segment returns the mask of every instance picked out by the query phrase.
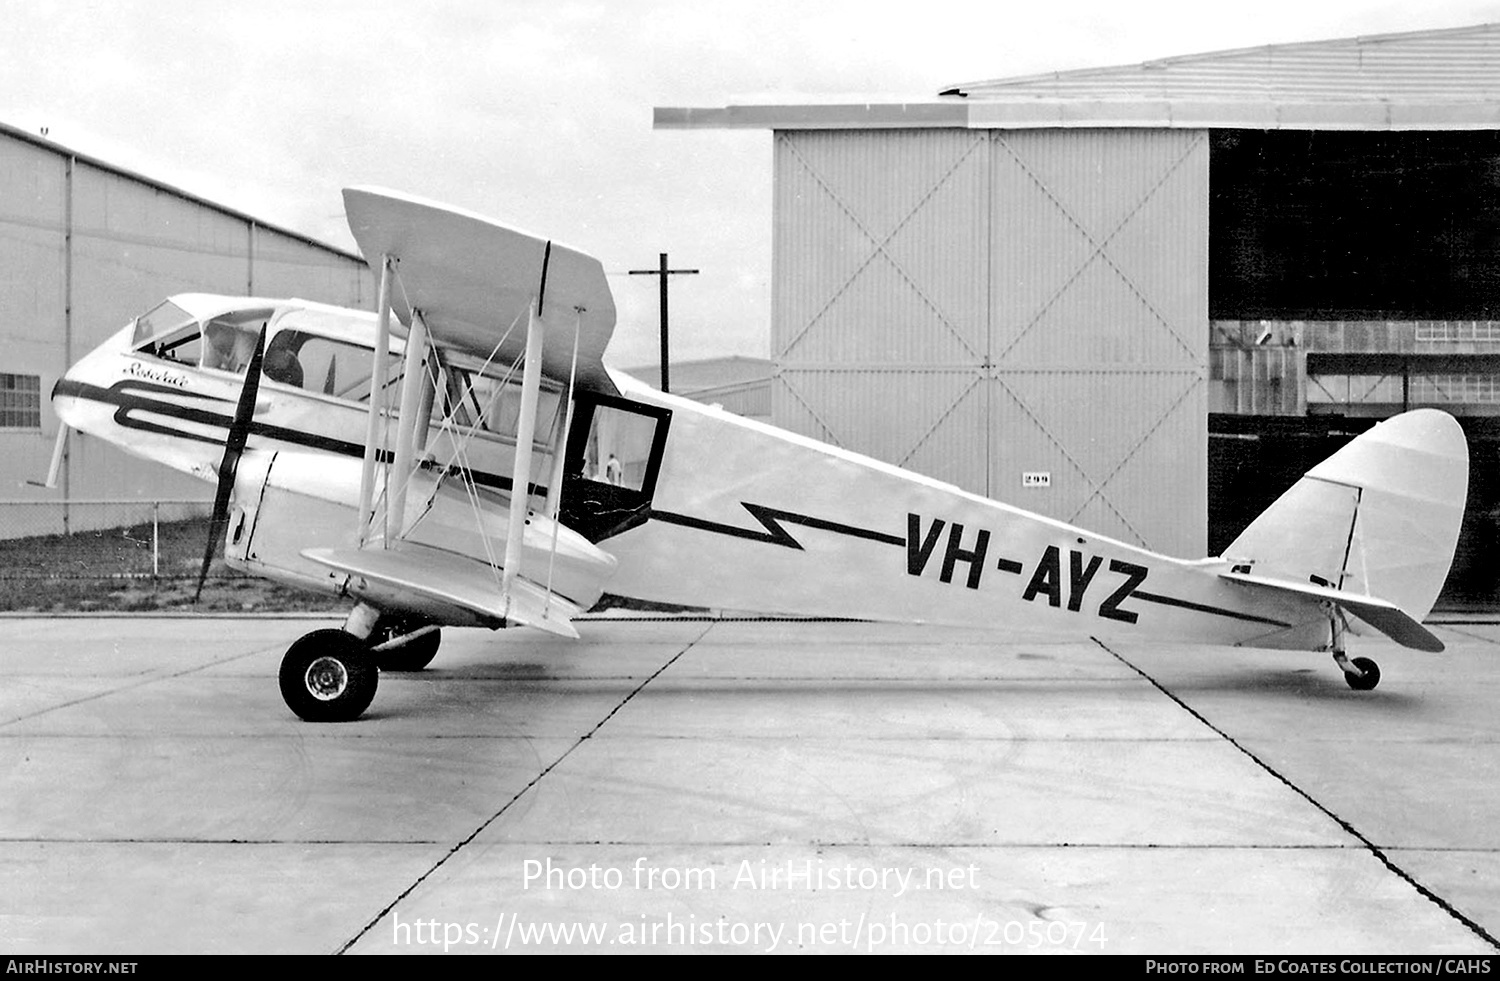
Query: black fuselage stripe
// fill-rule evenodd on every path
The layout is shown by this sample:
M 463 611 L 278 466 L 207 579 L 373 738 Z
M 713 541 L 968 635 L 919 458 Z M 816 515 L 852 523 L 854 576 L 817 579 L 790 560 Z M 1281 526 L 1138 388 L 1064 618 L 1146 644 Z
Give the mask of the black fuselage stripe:
M 129 393 L 131 389 L 138 388 L 209 400 L 229 405 L 228 400 L 170 388 L 127 381 L 108 389 L 63 378 L 55 387 L 52 395 L 70 397 L 116 406 L 115 422 L 123 427 L 220 446 L 224 440 L 209 435 L 171 428 L 154 422 L 133 417 L 131 412 L 147 412 L 166 417 L 227 430 L 232 421 L 231 413 L 219 413 Z M 251 421 L 250 435 L 343 456 L 358 458 L 364 456 L 363 444 L 300 430 Z M 514 483 L 510 477 L 452 466 L 448 471 L 456 475 L 467 473 L 477 485 L 508 491 Z M 380 449 L 376 458 L 385 463 L 393 461 L 393 453 Z M 531 484 L 531 493 L 539 495 L 548 492 L 544 485 Z
M 1131 592 L 1131 597 L 1162 605 L 1177 607 L 1218 616 L 1271 625 L 1285 628 L 1292 627 L 1291 623 L 1256 615 L 1243 613 L 1139 590 Z
M 762 529 L 749 529 L 673 512 L 652 508 L 651 519 L 723 535 L 801 550 L 802 545 L 781 526 L 781 522 L 827 531 L 850 537 L 894 545 L 905 546 L 907 538 L 782 510 L 746 504 L 747 509 L 767 526 Z

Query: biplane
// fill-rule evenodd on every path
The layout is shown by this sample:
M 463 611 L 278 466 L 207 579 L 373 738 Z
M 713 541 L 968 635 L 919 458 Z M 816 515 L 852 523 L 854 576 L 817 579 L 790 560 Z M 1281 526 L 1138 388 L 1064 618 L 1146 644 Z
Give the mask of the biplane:
M 1345 635 L 1378 632 L 1407 647 L 1439 652 L 1443 643 L 1423 625 L 1451 564 L 1467 493 L 1468 447 L 1455 419 L 1421 408 L 1381 423 L 1312 469 L 1216 557 L 1191 561 L 1160 555 L 832 446 L 656 390 L 603 363 L 616 312 L 600 261 L 582 252 L 451 207 L 372 187 L 344 190 L 349 226 L 380 281 L 374 313 L 303 301 L 188 294 L 172 297 L 132 321 L 71 368 L 52 393 L 63 423 L 217 485 L 204 572 L 220 535 L 227 563 L 245 572 L 354 601 L 343 628 L 314 630 L 292 644 L 281 661 L 279 685 L 289 708 L 306 721 L 355 720 L 372 703 L 381 671 L 424 669 L 439 649 L 441 627 L 528 627 L 576 637 L 575 620 L 605 593 L 686 606 L 1055 632 L 1064 635 L 1330 652 L 1352 688 L 1374 689 L 1381 674 L 1371 658 L 1347 656 Z

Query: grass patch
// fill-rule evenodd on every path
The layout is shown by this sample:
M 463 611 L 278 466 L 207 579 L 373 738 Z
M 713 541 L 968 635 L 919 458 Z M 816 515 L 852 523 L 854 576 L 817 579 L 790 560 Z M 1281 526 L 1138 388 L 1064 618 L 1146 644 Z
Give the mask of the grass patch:
M 198 604 L 193 602 L 202 555 L 209 531 L 208 517 L 158 523 L 156 531 L 156 554 L 153 562 L 151 522 L 111 529 L 0 540 L 0 611 L 33 613 L 190 611 L 213 612 L 345 612 L 352 601 L 329 594 L 298 590 L 232 570 L 222 562 L 222 533 L 215 545 L 215 555 Z M 605 594 L 594 608 L 646 612 L 701 613 L 702 609 L 640 600 Z
M 192 602 L 209 530 L 208 517 L 159 523 L 153 560 L 153 526 L 148 522 L 117 528 L 0 541 L 0 612 L 172 611 L 292 612 L 337 610 L 348 602 L 331 595 L 300 591 L 231 570 L 222 561 L 222 534 L 199 603 Z

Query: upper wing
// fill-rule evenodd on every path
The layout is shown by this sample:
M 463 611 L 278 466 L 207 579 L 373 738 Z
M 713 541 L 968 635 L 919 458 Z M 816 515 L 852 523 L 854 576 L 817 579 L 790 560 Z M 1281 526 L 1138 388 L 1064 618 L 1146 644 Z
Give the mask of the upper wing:
M 1371 596 L 1351 593 L 1312 584 L 1238 573 L 1220 573 L 1221 578 L 1253 587 L 1297 595 L 1333 603 L 1369 624 L 1396 642 L 1408 647 L 1429 652 L 1444 651 L 1444 643 L 1417 621 L 1394 604 Z
M 616 309 L 600 261 L 587 254 L 499 224 L 469 212 L 384 189 L 359 187 L 343 190 L 349 226 L 367 260 L 376 265 L 383 254 L 393 258 L 396 283 L 391 296 L 391 307 L 402 322 L 409 324 L 412 308 L 420 311 L 433 343 L 506 365 L 518 359 L 525 346 L 528 309 L 534 300 L 539 303 L 544 332 L 542 373 L 564 383 L 569 377 L 576 337 L 578 381 L 590 389 L 615 392 L 601 361 L 615 324 Z M 508 329 L 511 335 L 496 348 Z

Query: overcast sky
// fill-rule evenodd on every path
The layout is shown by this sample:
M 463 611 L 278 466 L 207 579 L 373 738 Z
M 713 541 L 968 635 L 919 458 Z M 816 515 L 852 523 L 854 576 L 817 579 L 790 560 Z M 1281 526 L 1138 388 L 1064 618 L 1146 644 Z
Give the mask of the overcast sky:
M 728 354 L 767 355 L 769 341 L 771 134 L 766 131 L 654 131 L 652 107 L 800 102 L 930 100 L 950 84 L 1266 44 L 1500 22 L 1500 1 L 1364 2 L 1357 0 L 1267 0 L 1212 8 L 1198 2 L 869 0 L 455 0 L 444 2 L 338 2 L 334 0 L 0 0 L 0 120 L 84 152 L 282 226 L 352 250 L 339 192 L 347 184 L 377 184 L 460 206 L 594 253 L 611 273 L 656 266 L 658 251 L 701 275 L 672 278 L 673 360 Z M 620 316 L 610 360 L 624 367 L 654 363 L 657 311 L 654 277 L 611 276 Z

